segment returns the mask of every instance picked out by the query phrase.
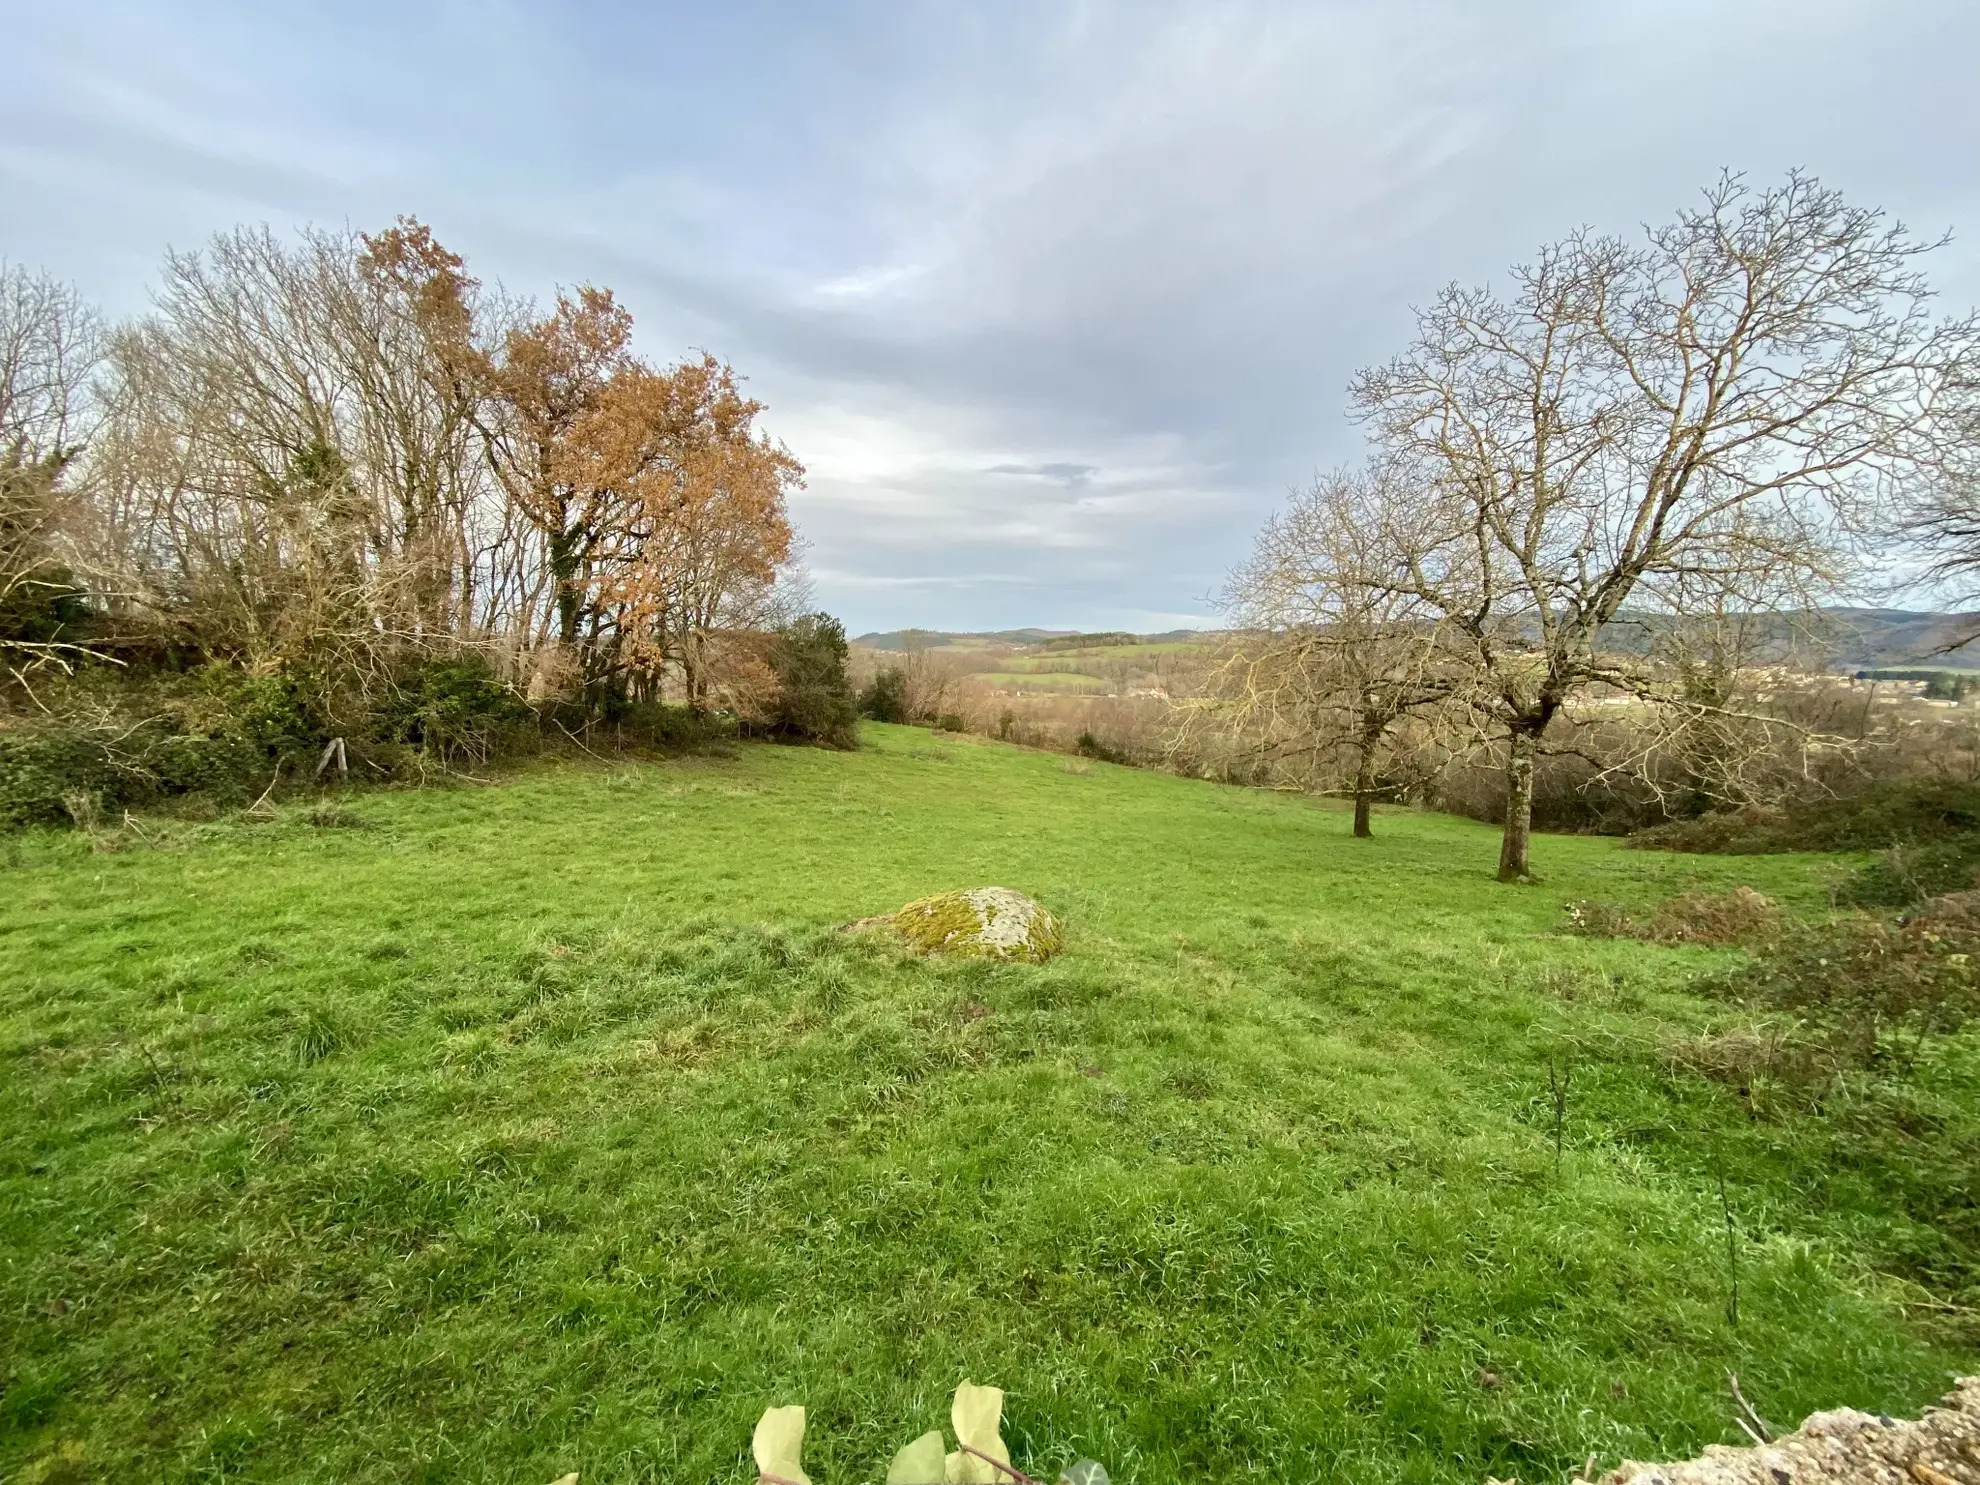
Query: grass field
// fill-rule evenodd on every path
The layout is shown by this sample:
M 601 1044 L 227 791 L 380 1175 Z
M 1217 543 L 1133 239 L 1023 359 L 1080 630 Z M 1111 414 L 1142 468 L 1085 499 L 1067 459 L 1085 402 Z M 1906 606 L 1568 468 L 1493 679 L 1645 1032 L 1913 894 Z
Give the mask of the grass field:
M 1102 678 L 1067 672 L 1038 672 L 1012 669 L 980 673 L 976 678 L 987 684 L 1005 689 L 1063 693 L 1105 693 L 1110 684 Z
M 1200 641 L 1161 641 L 1132 644 L 1099 645 L 1040 652 L 1047 658 L 1080 659 L 1097 658 L 1134 659 L 1153 656 L 1206 653 L 1215 648 L 1214 640 Z
M 1689 885 L 1749 882 L 1812 913 L 1823 905 L 1819 859 L 1655 856 L 1587 837 L 1538 840 L 1539 889 L 1495 884 L 1496 834 L 1472 822 L 1397 811 L 1357 843 L 1333 806 L 877 726 L 856 755 L 754 745 L 725 760 L 539 766 L 497 786 L 355 796 L 333 812 L 165 829 L 161 847 L 97 855 L 68 835 L 0 840 L 0 1472 L 8 1480 L 551 1481 L 746 1481 L 749 1428 L 768 1403 L 809 1404 L 808 1466 L 819 1485 L 878 1479 L 892 1448 L 945 1420 L 959 1378 L 1002 1384 L 1015 1459 L 1048 1478 L 1078 1452 L 1106 1461 L 1118 1481 L 1552 1481 L 1587 1456 L 1668 1457 L 1734 1437 L 1724 1371 L 1776 1422 L 1839 1403 L 1912 1413 L 1973 1362 L 1969 1338 L 1918 1282 L 1973 1261 L 1932 1203 L 1971 1202 L 1975 1057 L 1963 1042 L 1922 1066 L 1902 1139 L 1863 1101 L 1790 1120 L 1755 1118 L 1731 1090 L 1673 1070 L 1665 1047 L 1731 1014 L 1685 988 L 1717 955 L 1557 935 L 1565 898 L 1656 899 Z M 1033 893 L 1065 919 L 1070 950 L 1044 967 L 926 962 L 832 927 L 936 889 L 996 883 Z M 1573 1077 L 1557 1161 L 1548 1062 Z

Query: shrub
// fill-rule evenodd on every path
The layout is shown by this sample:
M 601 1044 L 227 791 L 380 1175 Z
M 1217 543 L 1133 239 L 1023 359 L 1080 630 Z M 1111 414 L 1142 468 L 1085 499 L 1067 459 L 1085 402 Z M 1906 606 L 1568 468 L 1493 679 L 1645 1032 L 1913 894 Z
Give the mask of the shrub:
M 1646 936 L 1659 943 L 1723 946 L 1764 943 L 1778 936 L 1786 928 L 1787 917 L 1775 902 L 1751 888 L 1742 886 L 1725 893 L 1694 891 L 1681 894 L 1657 905 Z
M 907 679 L 905 672 L 899 666 L 886 666 L 877 671 L 869 685 L 860 693 L 858 705 L 860 714 L 878 722 L 900 724 L 910 722 Z
M 1130 761 L 1122 751 L 1103 742 L 1090 731 L 1083 731 L 1076 741 L 1076 750 L 1081 756 L 1124 765 Z
M 48 712 L 0 725 L 0 829 L 62 821 L 161 798 L 196 793 L 238 798 L 265 787 L 283 760 L 306 754 L 321 740 L 301 691 L 285 676 L 250 676 L 232 666 L 212 665 L 187 673 L 132 678 L 107 670 L 87 671 L 43 690 Z
M 1571 931 L 1591 937 L 1628 937 L 1669 945 L 1727 946 L 1765 944 L 1786 930 L 1788 918 L 1774 901 L 1746 886 L 1723 893 L 1696 891 L 1684 893 L 1659 904 L 1648 922 L 1639 923 L 1619 904 L 1587 899 L 1565 905 Z
M 1857 912 L 1784 934 L 1745 968 L 1708 983 L 1719 993 L 1763 1009 L 1789 1011 L 1828 1031 L 1839 1045 L 1854 1047 L 1863 1057 L 1875 1056 L 1885 1036 L 1906 1028 L 1916 1034 L 1953 1032 L 1980 1012 L 1980 892 L 1965 892 L 1935 899 L 1922 911 L 1897 920 Z
M 428 661 L 397 680 L 378 712 L 376 732 L 379 740 L 406 745 L 445 764 L 462 760 L 485 761 L 531 719 L 531 711 L 512 690 L 478 659 L 457 657 Z
M 1534 773 L 1533 823 L 1536 830 L 1621 835 L 1663 817 L 1663 809 L 1654 792 L 1624 770 L 1604 769 L 1574 751 L 1542 757 Z M 1502 750 L 1495 745 L 1437 767 L 1434 755 L 1425 760 L 1431 767 L 1417 787 L 1421 797 L 1438 809 L 1497 824 L 1503 822 L 1506 803 L 1506 769 Z M 1563 739 L 1564 748 L 1577 748 L 1589 742 L 1581 732 L 1568 728 Z
M 33 580 L 0 587 L 0 639 L 35 643 L 74 643 L 84 636 L 91 614 L 84 595 L 67 569 L 52 565 L 35 569 Z
M 697 748 L 734 739 L 740 727 L 734 713 L 694 709 L 682 704 L 651 701 L 625 702 L 616 709 L 607 736 L 618 745 L 630 744 L 671 751 Z M 570 717 L 562 719 L 566 733 L 575 737 L 586 724 L 581 713 L 572 707 Z
M 1756 806 L 1745 806 L 1735 810 L 1715 810 L 1696 817 L 1651 826 L 1633 831 L 1624 842 L 1629 848 L 1692 853 L 1760 854 L 1777 848 L 1770 841 L 1783 822 L 1783 811 Z
M 778 693 L 769 727 L 773 735 L 841 748 L 856 746 L 857 705 L 846 669 L 849 649 L 842 624 L 828 614 L 809 614 L 777 629 L 769 661 L 777 677 Z
M 1855 870 L 1838 891 L 1838 902 L 1861 907 L 1903 907 L 1924 899 L 1973 887 L 1980 868 L 1980 831 L 1938 839 L 1895 846 L 1871 863 Z
M 1594 899 L 1583 899 L 1564 904 L 1569 932 L 1588 937 L 1603 938 L 1636 937 L 1638 926 L 1622 904 Z
M 1635 832 L 1627 843 L 1638 848 L 1737 854 L 1759 854 L 1793 851 L 1874 850 L 1980 832 L 1980 784 L 1928 778 L 1907 778 L 1878 782 L 1848 796 L 1800 802 L 1775 810 L 1751 807 L 1736 811 L 1722 811 Z
M 325 736 L 325 727 L 312 685 L 286 673 L 253 675 L 235 666 L 212 662 L 188 673 L 182 680 L 160 676 L 155 688 L 173 709 L 185 732 L 238 737 L 270 757 L 313 749 Z
M 1672 1038 L 1663 1048 L 1672 1062 L 1702 1076 L 1737 1087 L 1744 1097 L 1754 1097 L 1755 1085 L 1765 1080 L 1804 1094 L 1826 1088 L 1858 1060 L 1843 1047 L 1799 1022 L 1785 1022 L 1775 1019 L 1756 1025 L 1738 1027 L 1714 1034 Z
M 43 721 L 0 730 L 0 829 L 71 820 L 73 813 L 67 801 L 83 801 L 100 808 L 100 802 L 119 793 L 122 780 L 101 743 L 74 730 Z

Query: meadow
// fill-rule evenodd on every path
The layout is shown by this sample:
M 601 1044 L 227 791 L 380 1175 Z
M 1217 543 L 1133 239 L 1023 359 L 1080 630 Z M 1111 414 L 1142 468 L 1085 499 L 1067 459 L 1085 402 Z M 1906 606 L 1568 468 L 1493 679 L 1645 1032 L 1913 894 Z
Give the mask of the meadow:
M 986 684 L 1002 689 L 1077 693 L 1108 694 L 1110 684 L 1105 679 L 1076 672 L 1055 672 L 1009 669 L 980 673 L 975 678 Z
M 1751 884 L 1808 915 L 1824 911 L 1832 858 L 1660 856 L 1589 836 L 1539 839 L 1540 887 L 1499 886 L 1491 826 L 1399 809 L 1355 842 L 1340 807 L 910 729 L 867 725 L 858 753 L 760 745 L 664 762 L 541 762 L 495 782 L 289 802 L 268 819 L 139 823 L 152 839 L 110 853 L 56 832 L 0 839 L 0 1479 L 50 1480 L 747 1481 L 749 1428 L 768 1404 L 809 1405 L 808 1468 L 820 1485 L 878 1480 L 892 1449 L 945 1419 L 960 1378 L 1003 1386 L 1016 1462 L 1044 1478 L 1084 1453 L 1123 1481 L 1554 1481 L 1586 1459 L 1680 1457 L 1736 1434 L 1724 1374 L 1777 1423 L 1836 1404 L 1912 1414 L 1973 1363 L 1976 1334 L 1946 1285 L 1972 1272 L 1976 1048 L 1955 1038 L 1921 1060 L 1910 1085 L 1772 1114 L 1672 1054 L 1741 1014 L 1694 984 L 1736 954 L 1566 935 L 1561 904 L 1593 896 L 1644 907 L 1686 888 Z M 1032 893 L 1062 917 L 1069 951 L 1044 966 L 929 961 L 836 926 L 932 891 L 990 883 Z

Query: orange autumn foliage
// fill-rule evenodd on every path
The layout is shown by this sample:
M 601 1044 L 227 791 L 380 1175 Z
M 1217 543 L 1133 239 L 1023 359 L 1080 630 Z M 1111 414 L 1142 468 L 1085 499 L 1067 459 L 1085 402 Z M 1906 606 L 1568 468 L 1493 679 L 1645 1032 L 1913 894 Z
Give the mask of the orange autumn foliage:
M 673 662 L 682 672 L 690 704 L 700 705 L 710 637 L 722 628 L 747 627 L 753 607 L 791 556 L 793 537 L 785 497 L 802 480 L 803 468 L 788 451 L 753 430 L 762 404 L 743 395 L 731 368 L 706 355 L 663 372 L 632 362 L 616 375 L 577 438 L 627 505 L 626 544 L 604 583 L 603 594 L 616 608 L 630 663 L 646 670 Z
M 588 288 L 561 297 L 550 317 L 511 330 L 485 370 L 502 408 L 499 465 L 516 504 L 543 531 L 555 593 L 556 639 L 581 653 L 588 676 L 618 669 L 651 677 L 676 667 L 692 705 L 702 703 L 711 636 L 723 628 L 748 627 L 755 607 L 793 551 L 785 495 L 802 480 L 803 468 L 787 450 L 754 431 L 761 403 L 742 394 L 733 369 L 709 355 L 661 370 L 630 354 L 631 317 L 606 291 Z

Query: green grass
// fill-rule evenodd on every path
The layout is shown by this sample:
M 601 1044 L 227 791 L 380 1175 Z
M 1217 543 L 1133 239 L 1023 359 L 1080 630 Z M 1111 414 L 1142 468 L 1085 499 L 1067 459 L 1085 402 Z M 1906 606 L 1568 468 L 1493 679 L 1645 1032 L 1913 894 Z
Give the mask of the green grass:
M 1496 835 L 1473 822 L 1394 811 L 1361 843 L 1333 806 L 879 726 L 856 755 L 763 746 L 680 764 L 543 766 L 496 787 L 356 796 L 327 829 L 297 805 L 273 823 L 180 827 L 171 848 L 93 855 L 73 836 L 0 841 L 0 1475 L 10 1479 L 406 1481 L 746 1481 L 749 1429 L 766 1404 L 809 1404 L 808 1466 L 821 1485 L 877 1479 L 892 1449 L 945 1418 L 958 1379 L 1002 1384 L 1013 1454 L 1037 1475 L 1090 1453 L 1127 1485 L 1206 1480 L 1551 1481 L 1586 1455 L 1680 1456 L 1733 1433 L 1724 1370 L 1777 1422 L 1835 1404 L 1915 1412 L 1972 1353 L 1919 1285 L 1970 1272 L 1972 1253 L 1931 1203 L 1971 1208 L 1975 1059 L 1962 1042 L 1927 1060 L 1896 1136 L 1864 1102 L 1785 1122 L 1753 1118 L 1732 1091 L 1671 1071 L 1663 1047 L 1728 1016 L 1685 986 L 1723 956 L 1556 935 L 1563 899 L 1599 895 L 1641 906 L 1686 886 L 1749 883 L 1815 912 L 1820 859 L 1657 856 L 1582 837 L 1537 841 L 1538 890 L 1495 884 Z M 925 962 L 833 926 L 936 890 L 988 884 L 1032 892 L 1068 925 L 1069 952 L 1045 966 Z M 1739 1322 L 1730 1326 L 1720 1171 L 1738 1224 Z M 1574 1075 L 1557 1165 L 1547 1059 Z

